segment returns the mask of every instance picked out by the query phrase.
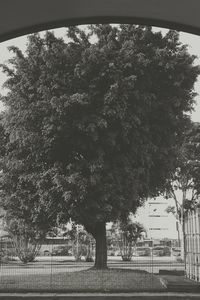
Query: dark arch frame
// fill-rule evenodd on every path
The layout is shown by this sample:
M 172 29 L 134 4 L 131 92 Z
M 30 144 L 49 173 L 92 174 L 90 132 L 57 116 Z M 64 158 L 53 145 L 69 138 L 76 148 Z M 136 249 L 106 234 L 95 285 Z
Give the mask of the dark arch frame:
M 0 42 L 23 35 L 44 30 L 49 29 L 72 25 L 95 23 L 131 23 L 156 26 L 174 29 L 200 35 L 200 19 L 199 15 L 200 9 L 200 0 L 41 0 L 22 0 L 18 1 L 10 0 L 1 0 L 0 17 Z

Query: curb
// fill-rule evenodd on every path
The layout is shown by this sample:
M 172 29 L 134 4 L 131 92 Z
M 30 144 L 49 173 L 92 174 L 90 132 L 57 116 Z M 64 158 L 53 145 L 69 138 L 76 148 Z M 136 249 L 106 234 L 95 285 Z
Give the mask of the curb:
M 126 300 L 126 299 L 130 300 L 134 299 L 147 300 L 157 300 L 162 299 L 160 300 L 171 299 L 175 300 L 188 299 L 186 300 L 195 299 L 200 299 L 200 295 L 198 294 L 176 293 L 171 293 L 167 292 L 169 293 L 128 293 L 110 294 L 94 293 L 66 294 L 47 293 L 43 294 L 39 293 L 17 293 L 13 294 L 9 293 L 10 294 L 2 293 L 0 295 L 0 299 L 11 300 L 29 299 L 32 300 L 48 300 L 46 299 L 55 300 L 87 300 L 85 299 L 94 300 L 119 300 L 121 299 Z

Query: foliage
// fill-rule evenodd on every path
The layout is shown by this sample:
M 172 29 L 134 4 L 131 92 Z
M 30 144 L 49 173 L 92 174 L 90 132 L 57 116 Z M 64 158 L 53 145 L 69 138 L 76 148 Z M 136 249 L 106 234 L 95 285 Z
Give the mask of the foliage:
M 200 123 L 190 123 L 186 131 L 181 146 L 180 144 L 179 157 L 177 167 L 171 179 L 167 184 L 167 189 L 166 198 L 173 198 L 175 201 L 175 207 L 170 206 L 166 209 L 168 213 L 172 213 L 177 216 L 177 219 L 181 220 L 186 212 L 194 209 L 200 205 L 199 201 L 200 189 L 200 176 L 199 178 L 200 170 Z M 177 193 L 183 193 L 180 200 Z
M 170 207 L 169 206 L 168 211 L 174 213 L 178 213 L 179 219 L 181 216 L 181 208 L 183 203 L 184 212 L 189 209 L 193 209 L 199 206 L 200 184 L 200 123 L 194 122 L 196 123 L 191 122 L 188 127 L 186 131 L 181 145 L 180 144 L 179 157 L 177 167 L 171 179 L 168 183 L 167 188 L 167 198 L 172 198 L 175 200 L 176 208 Z M 177 192 L 178 190 L 185 194 L 184 203 L 178 201 Z
M 75 259 L 77 261 L 81 260 L 81 257 L 84 256 L 86 261 L 93 261 L 93 246 L 95 243 L 94 238 L 89 234 L 87 232 L 83 227 L 77 224 L 73 223 L 71 225 L 71 229 L 66 230 L 66 232 L 62 235 L 69 238 L 72 243 L 72 248 Z
M 144 227 L 140 223 L 131 221 L 131 218 L 126 219 L 128 220 L 124 220 L 113 225 L 112 229 L 115 234 L 118 241 L 119 246 L 121 254 L 123 260 L 128 261 L 130 261 L 132 257 L 133 253 L 134 247 L 135 246 L 137 241 L 143 237 L 146 231 Z
M 7 223 L 6 229 L 8 233 L 12 240 L 13 244 L 16 254 L 20 260 L 24 263 L 33 262 L 39 251 L 41 246 L 41 243 L 44 237 L 41 232 L 42 231 L 37 232 L 33 227 L 29 227 L 25 224 L 23 220 L 15 219 L 11 218 L 13 219 L 7 220 L 6 225 Z
M 175 207 L 169 206 L 166 211 L 175 215 L 177 220 L 177 227 L 179 239 L 179 246 L 182 246 L 182 260 L 184 257 L 184 217 L 188 210 L 193 210 L 200 205 L 199 199 L 200 193 L 200 128 L 200 123 L 195 123 L 191 122 L 188 126 L 186 130 L 181 144 L 180 145 L 178 162 L 177 163 L 177 167 L 171 179 L 167 184 L 167 189 L 166 198 L 170 198 L 174 199 L 175 203 Z M 182 240 L 180 234 L 182 233 Z
M 110 25 L 92 25 L 86 32 L 77 27 L 69 27 L 67 31 L 67 42 L 54 36 L 50 31 L 43 38 L 36 34 L 29 36 L 25 55 L 16 46 L 9 49 L 15 53 L 9 65 L 2 65 L 4 72 L 9 75 L 5 85 L 9 90 L 7 96 L 0 98 L 7 109 L 2 118 L 3 136 L 1 153 L 3 153 L 1 163 L 3 171 L 2 185 L 3 195 L 2 205 L 8 211 L 46 231 L 60 223 L 66 223 L 70 218 L 77 223 L 84 225 L 87 231 L 93 235 L 97 243 L 102 245 L 101 251 L 97 246 L 96 267 L 106 266 L 105 223 L 127 217 L 130 212 L 134 212 L 148 196 L 156 195 L 161 192 L 176 163 L 178 143 L 187 122 L 187 113 L 191 111 L 195 96 L 193 87 L 199 72 L 199 67 L 194 65 L 195 57 L 189 54 L 186 46 L 179 42 L 178 33 L 170 30 L 164 37 L 161 33 L 154 33 L 150 27 L 127 25 L 121 25 L 117 28 Z

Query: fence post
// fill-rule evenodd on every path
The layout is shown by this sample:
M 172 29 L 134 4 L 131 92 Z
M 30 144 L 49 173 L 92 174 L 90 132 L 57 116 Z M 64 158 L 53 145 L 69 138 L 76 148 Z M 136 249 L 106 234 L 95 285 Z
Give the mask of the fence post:
M 188 214 L 186 214 L 185 217 L 185 224 L 184 222 L 185 230 L 185 252 L 186 250 L 185 257 L 185 267 L 186 277 L 188 274 L 189 269 L 188 266 Z
M 186 260 L 185 264 L 186 276 L 189 278 L 199 282 L 200 280 L 200 208 L 198 208 L 194 211 L 189 211 L 186 213 L 185 220 L 185 243 L 186 241 L 185 249 L 186 251 L 185 256 Z
M 197 262 L 196 260 L 197 266 L 197 280 L 199 283 L 200 279 L 200 209 L 198 208 L 196 212 L 196 220 L 197 224 L 196 222 L 197 234 Z

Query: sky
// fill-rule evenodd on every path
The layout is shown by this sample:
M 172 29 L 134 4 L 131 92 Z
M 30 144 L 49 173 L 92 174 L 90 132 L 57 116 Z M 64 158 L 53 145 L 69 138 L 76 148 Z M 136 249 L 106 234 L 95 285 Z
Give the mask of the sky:
M 162 198 L 158 198 L 155 202 L 160 202 L 161 204 L 154 205 L 151 200 L 146 203 L 144 207 L 139 209 L 136 216 L 136 220 L 144 224 L 146 228 L 160 228 L 160 230 L 149 230 L 149 237 L 156 238 L 164 237 L 173 238 L 177 238 L 176 223 L 176 218 L 171 214 L 167 216 L 165 210 L 168 205 L 173 206 L 174 204 L 173 200 L 168 200 L 168 202 Z M 8 47 L 13 45 L 19 47 L 24 52 L 26 48 L 26 36 L 22 36 L 17 38 L 9 40 L 0 44 L 0 63 L 6 63 L 7 60 L 12 57 L 7 48 Z M 192 54 L 197 55 L 196 64 L 200 64 L 200 36 L 195 35 L 182 32 L 180 32 L 180 41 L 183 43 L 188 45 L 188 51 Z M 193 111 L 191 116 L 192 120 L 196 122 L 200 122 L 200 76 L 195 85 L 195 92 L 199 95 L 195 98 L 196 104 Z M 6 79 L 5 73 L 4 75 L 0 69 L 0 94 L 6 95 L 7 90 L 3 88 L 3 84 Z M 66 28 L 60 28 L 54 30 L 55 35 L 61 37 L 65 37 Z M 154 27 L 154 31 L 161 31 L 164 35 L 167 31 L 167 29 L 158 28 Z M 153 214 L 157 215 L 161 215 L 164 217 L 152 217 Z M 3 108 L 0 102 L 0 110 Z

